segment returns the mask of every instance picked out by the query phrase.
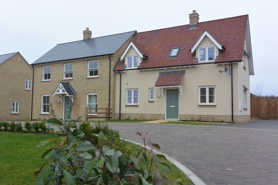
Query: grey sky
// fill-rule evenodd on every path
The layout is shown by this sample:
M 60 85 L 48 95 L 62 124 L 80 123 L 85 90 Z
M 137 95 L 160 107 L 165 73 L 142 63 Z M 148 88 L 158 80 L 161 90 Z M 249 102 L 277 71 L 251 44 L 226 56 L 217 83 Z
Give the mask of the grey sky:
M 211 20 L 249 14 L 252 44 L 255 72 L 255 76 L 251 76 L 251 92 L 261 95 L 278 95 L 278 61 L 272 54 L 276 52 L 275 46 L 278 40 L 277 34 L 278 26 L 278 16 L 276 13 L 278 5 L 278 0 L 272 0 L 259 1 L 251 0 L 235 0 L 231 1 L 215 0 L 142 0 L 138 1 L 130 0 L 104 0 L 100 1 L 92 0 L 15 0 L 0 0 L 0 23 L 1 27 L 0 32 L 0 54 L 4 54 L 19 51 L 28 62 L 32 63 L 41 56 L 57 44 L 82 39 L 82 31 L 88 26 L 93 33 L 93 37 L 95 37 L 136 30 L 139 32 L 187 24 L 189 23 L 189 13 L 196 9 L 199 14 L 201 22 Z

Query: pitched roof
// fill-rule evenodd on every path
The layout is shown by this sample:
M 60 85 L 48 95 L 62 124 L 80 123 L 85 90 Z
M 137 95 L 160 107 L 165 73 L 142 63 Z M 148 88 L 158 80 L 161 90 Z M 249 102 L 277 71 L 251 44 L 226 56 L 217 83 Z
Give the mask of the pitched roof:
M 155 87 L 170 86 L 180 86 L 182 82 L 182 79 L 185 73 L 185 71 L 174 71 L 170 72 L 161 72 L 160 71 L 159 76 L 156 82 Z
M 142 54 L 147 56 L 137 69 L 143 69 L 167 67 L 176 66 L 195 65 L 197 64 L 195 54 L 190 51 L 194 46 L 198 40 L 206 31 L 220 44 L 226 48 L 220 54 L 214 62 L 228 62 L 241 61 L 243 57 L 244 45 L 248 22 L 248 15 L 234 17 L 204 22 L 199 22 L 196 27 L 196 29 L 189 29 L 190 25 L 186 25 L 162 29 L 137 33 L 132 41 L 140 51 Z M 179 47 L 181 48 L 177 57 L 169 57 L 172 48 Z M 116 71 L 125 69 L 124 61 L 120 61 L 114 69 Z
M 35 61 L 33 64 L 38 64 L 65 60 L 69 60 L 89 57 L 100 56 L 108 55 L 113 54 L 119 49 L 121 45 L 125 42 L 132 36 L 137 32 L 135 31 L 130 31 L 132 32 L 128 32 L 117 34 L 94 38 L 90 39 L 82 40 L 60 44 L 57 45 L 52 49 Z
M 76 94 L 75 90 L 73 88 L 69 82 L 60 82 L 57 87 L 54 93 L 53 92 L 53 96 L 61 94 L 66 94 L 68 96 L 75 96 Z
M 6 61 L 18 53 L 19 52 L 15 52 L 15 53 L 6 54 L 0 55 L 0 64 L 4 63 Z

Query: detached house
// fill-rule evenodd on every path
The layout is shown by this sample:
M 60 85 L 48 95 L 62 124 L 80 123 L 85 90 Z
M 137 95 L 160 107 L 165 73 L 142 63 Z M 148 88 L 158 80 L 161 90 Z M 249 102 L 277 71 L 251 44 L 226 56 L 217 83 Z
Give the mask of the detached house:
M 32 76 L 32 71 L 31 67 L 27 61 L 23 57 L 19 52 L 13 53 L 0 55 L 0 80 L 1 78 L 0 87 L 1 91 L 0 92 L 0 120 L 30 120 L 31 111 L 31 106 L 32 82 L 31 84 Z
M 83 33 L 83 40 L 67 43 L 59 44 L 38 59 L 32 64 L 34 71 L 34 78 L 33 82 L 34 86 L 33 97 L 33 119 L 47 119 L 54 116 L 64 120 L 81 118 L 82 120 L 86 119 L 88 115 L 94 118 L 109 117 L 114 117 L 111 111 L 106 115 L 99 115 L 106 110 L 115 109 L 114 101 L 115 81 L 113 73 L 113 68 L 126 47 L 129 44 L 132 37 L 136 32 L 135 31 L 100 37 L 95 38 L 91 38 L 92 32 L 87 28 Z
M 116 107 L 115 112 L 118 118 L 123 119 L 152 119 L 185 120 L 221 121 L 238 122 L 242 122 L 250 119 L 250 75 L 254 75 L 253 61 L 251 43 L 248 15 L 234 17 L 204 22 L 199 22 L 199 14 L 194 10 L 189 16 L 190 20 L 190 24 L 186 25 L 150 31 L 138 33 L 135 36 L 127 47 L 114 69 L 116 77 L 116 89 L 115 93 Z

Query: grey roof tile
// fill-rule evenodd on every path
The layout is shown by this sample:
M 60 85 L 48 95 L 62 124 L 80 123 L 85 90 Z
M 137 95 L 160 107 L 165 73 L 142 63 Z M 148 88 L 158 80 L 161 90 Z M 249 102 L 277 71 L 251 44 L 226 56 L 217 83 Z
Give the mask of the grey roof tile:
M 18 53 L 16 52 L 14 53 L 0 55 L 0 64 L 2 64 L 3 63 L 16 54 Z
M 114 54 L 120 47 L 120 46 L 132 36 L 137 32 L 135 31 L 130 31 L 132 32 L 128 32 L 117 34 L 94 38 L 72 42 L 65 43 L 56 45 L 56 46 L 41 57 L 34 62 L 33 65 L 38 64 L 58 61 L 75 59 L 82 58 L 107 55 L 112 54 Z

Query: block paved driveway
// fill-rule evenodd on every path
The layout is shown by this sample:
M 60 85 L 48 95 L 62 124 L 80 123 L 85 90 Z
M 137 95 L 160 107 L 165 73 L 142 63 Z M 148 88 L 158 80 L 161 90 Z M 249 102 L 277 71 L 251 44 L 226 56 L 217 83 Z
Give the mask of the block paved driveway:
M 139 136 L 134 133 L 138 131 L 149 133 L 149 139 L 153 142 L 157 143 L 162 147 L 162 152 L 172 157 L 184 165 L 193 172 L 206 183 L 209 185 L 278 185 L 278 120 L 257 120 L 252 122 L 243 124 L 233 124 L 209 126 L 190 126 L 174 124 L 134 123 L 109 123 L 113 129 L 119 130 L 122 137 L 131 140 L 142 143 Z

